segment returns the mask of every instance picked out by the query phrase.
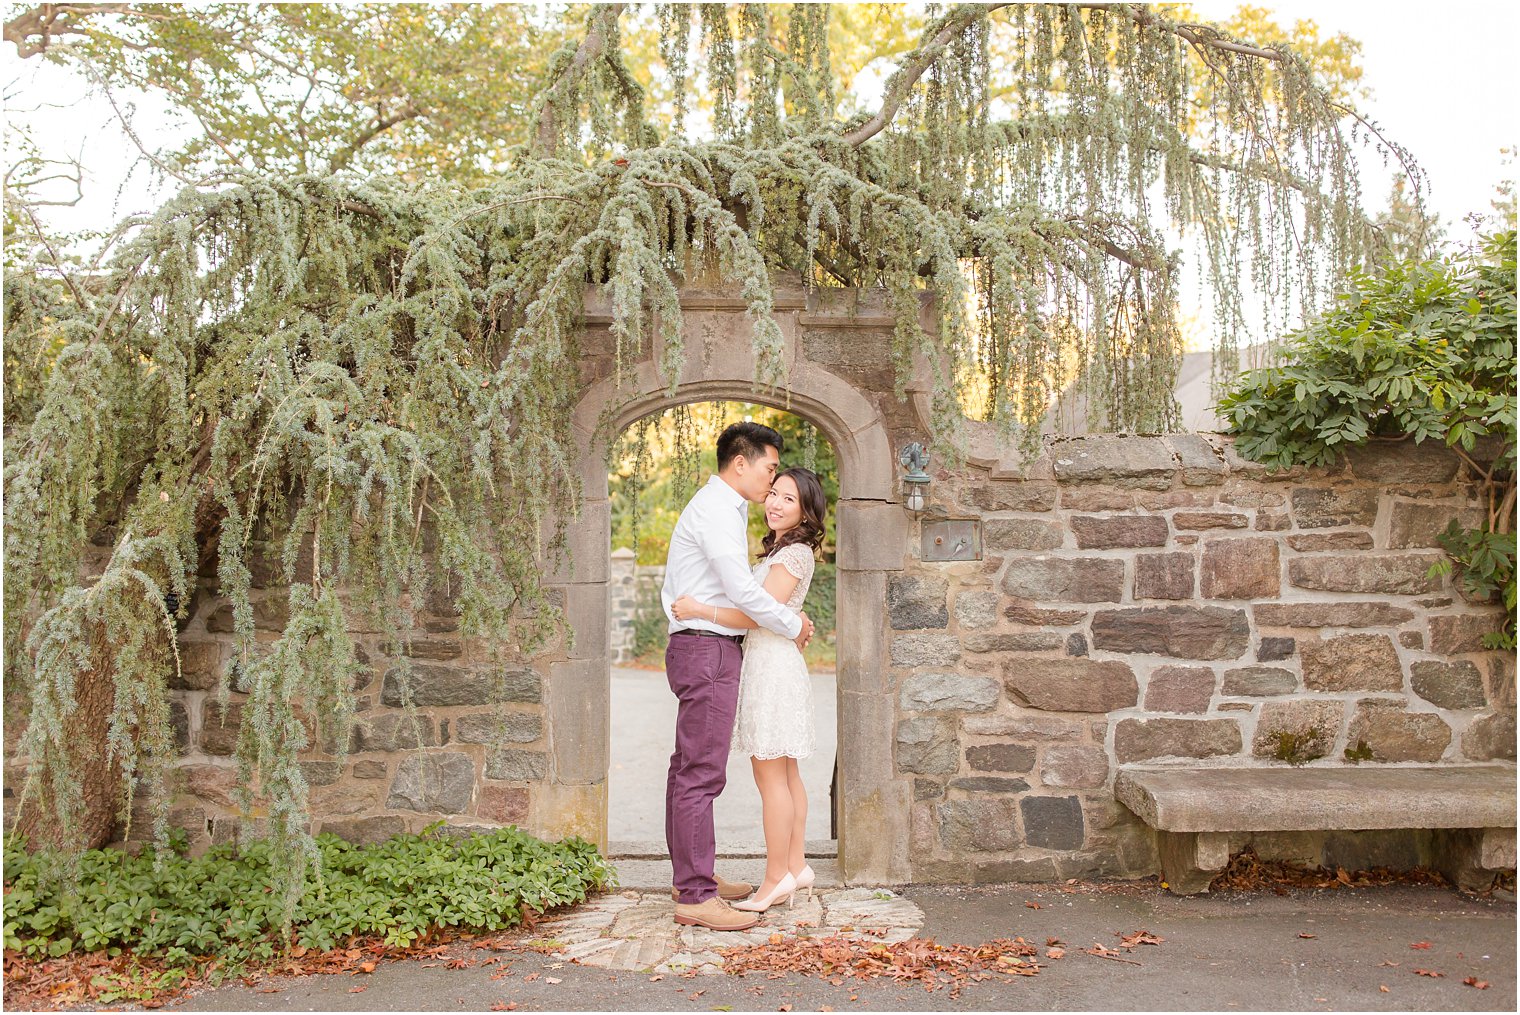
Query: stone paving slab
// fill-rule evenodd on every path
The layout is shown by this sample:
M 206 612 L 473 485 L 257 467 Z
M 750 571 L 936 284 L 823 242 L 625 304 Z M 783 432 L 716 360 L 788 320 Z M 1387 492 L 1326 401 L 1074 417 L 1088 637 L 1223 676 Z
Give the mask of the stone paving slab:
M 790 906 L 772 907 L 754 929 L 741 932 L 716 932 L 674 923 L 675 906 L 667 893 L 626 890 L 593 899 L 561 917 L 547 919 L 537 925 L 538 940 L 563 946 L 562 956 L 580 965 L 612 970 L 712 974 L 724 971 L 719 949 L 766 943 L 777 932 L 815 936 L 869 937 L 890 943 L 912 938 L 924 924 L 924 914 L 913 902 L 884 888 L 827 889 L 796 897 Z

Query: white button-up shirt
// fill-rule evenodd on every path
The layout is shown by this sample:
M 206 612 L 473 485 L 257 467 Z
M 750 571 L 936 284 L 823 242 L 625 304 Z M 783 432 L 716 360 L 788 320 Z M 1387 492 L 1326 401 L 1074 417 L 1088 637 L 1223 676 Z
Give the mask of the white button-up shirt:
M 745 630 L 725 627 L 699 617 L 679 623 L 671 612 L 674 601 L 686 594 L 705 604 L 738 608 L 764 628 L 794 639 L 802 628 L 799 615 L 779 602 L 756 581 L 749 565 L 747 537 L 748 502 L 716 474 L 686 504 L 671 535 L 661 599 L 671 633 L 685 629 L 701 629 L 729 635 L 743 635 Z

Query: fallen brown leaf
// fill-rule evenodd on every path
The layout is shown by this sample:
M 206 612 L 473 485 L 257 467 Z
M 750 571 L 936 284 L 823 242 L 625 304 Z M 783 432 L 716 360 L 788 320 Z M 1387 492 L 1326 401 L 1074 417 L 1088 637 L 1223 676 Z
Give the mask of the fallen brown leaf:
M 1379 988 L 1380 992 L 1384 992 L 1385 993 L 1389 992 L 1389 988 L 1385 985 L 1380 985 Z
M 367 990 L 367 986 L 358 986 L 347 989 L 349 993 L 359 993 L 363 992 Z
M 1489 988 L 1490 984 L 1486 981 L 1481 981 L 1470 975 L 1462 981 L 1464 985 L 1471 986 L 1481 990 Z
M 1305 932 L 1300 932 L 1298 935 L 1299 938 L 1304 939 L 1313 939 L 1317 938 L 1317 934 Z
M 1140 930 L 1127 935 L 1115 934 L 1121 938 L 1121 947 L 1131 949 L 1141 944 L 1156 945 L 1162 944 L 1165 939 L 1144 930 Z
M 1427 941 L 1420 941 L 1418 942 L 1411 943 L 1410 948 L 1417 950 L 1429 950 L 1432 946 L 1431 942 Z
M 558 985 L 564 981 L 560 978 L 554 977 L 545 977 L 545 982 L 552 985 Z
M 1026 908 L 1037 910 L 1042 908 L 1038 902 L 1032 901 L 1026 901 L 1024 904 Z
M 1434 978 L 1444 977 L 1445 976 L 1444 972 L 1420 969 L 1415 969 L 1411 971 L 1416 975 Z
M 540 974 L 537 972 L 528 973 L 524 978 L 524 982 L 534 982 L 540 978 Z
M 1065 955 L 1065 949 L 1061 947 L 1051 947 L 1047 949 L 1046 956 L 1048 959 L 1055 960 L 1063 959 Z

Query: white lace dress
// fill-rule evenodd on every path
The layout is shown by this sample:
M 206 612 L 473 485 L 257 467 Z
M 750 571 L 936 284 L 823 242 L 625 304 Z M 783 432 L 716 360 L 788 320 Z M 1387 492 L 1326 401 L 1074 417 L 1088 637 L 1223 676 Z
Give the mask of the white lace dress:
M 804 758 L 815 750 L 814 721 L 810 678 L 801 652 L 792 640 L 762 628 L 751 631 L 745 640 L 735 727 L 730 751 L 765 760 L 783 757 Z M 771 566 L 779 564 L 800 580 L 785 605 L 800 612 L 814 571 L 813 549 L 797 543 L 780 549 L 754 567 L 755 579 L 763 584 Z

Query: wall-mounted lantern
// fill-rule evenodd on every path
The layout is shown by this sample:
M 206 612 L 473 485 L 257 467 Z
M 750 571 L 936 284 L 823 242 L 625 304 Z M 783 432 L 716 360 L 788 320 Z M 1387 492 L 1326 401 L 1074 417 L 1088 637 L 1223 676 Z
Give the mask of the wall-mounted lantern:
M 914 442 L 904 446 L 900 452 L 899 461 L 905 471 L 903 479 L 904 505 L 907 510 L 916 515 L 924 509 L 927 488 L 931 482 L 930 476 L 924 471 L 929 463 L 929 455 L 920 443 Z

